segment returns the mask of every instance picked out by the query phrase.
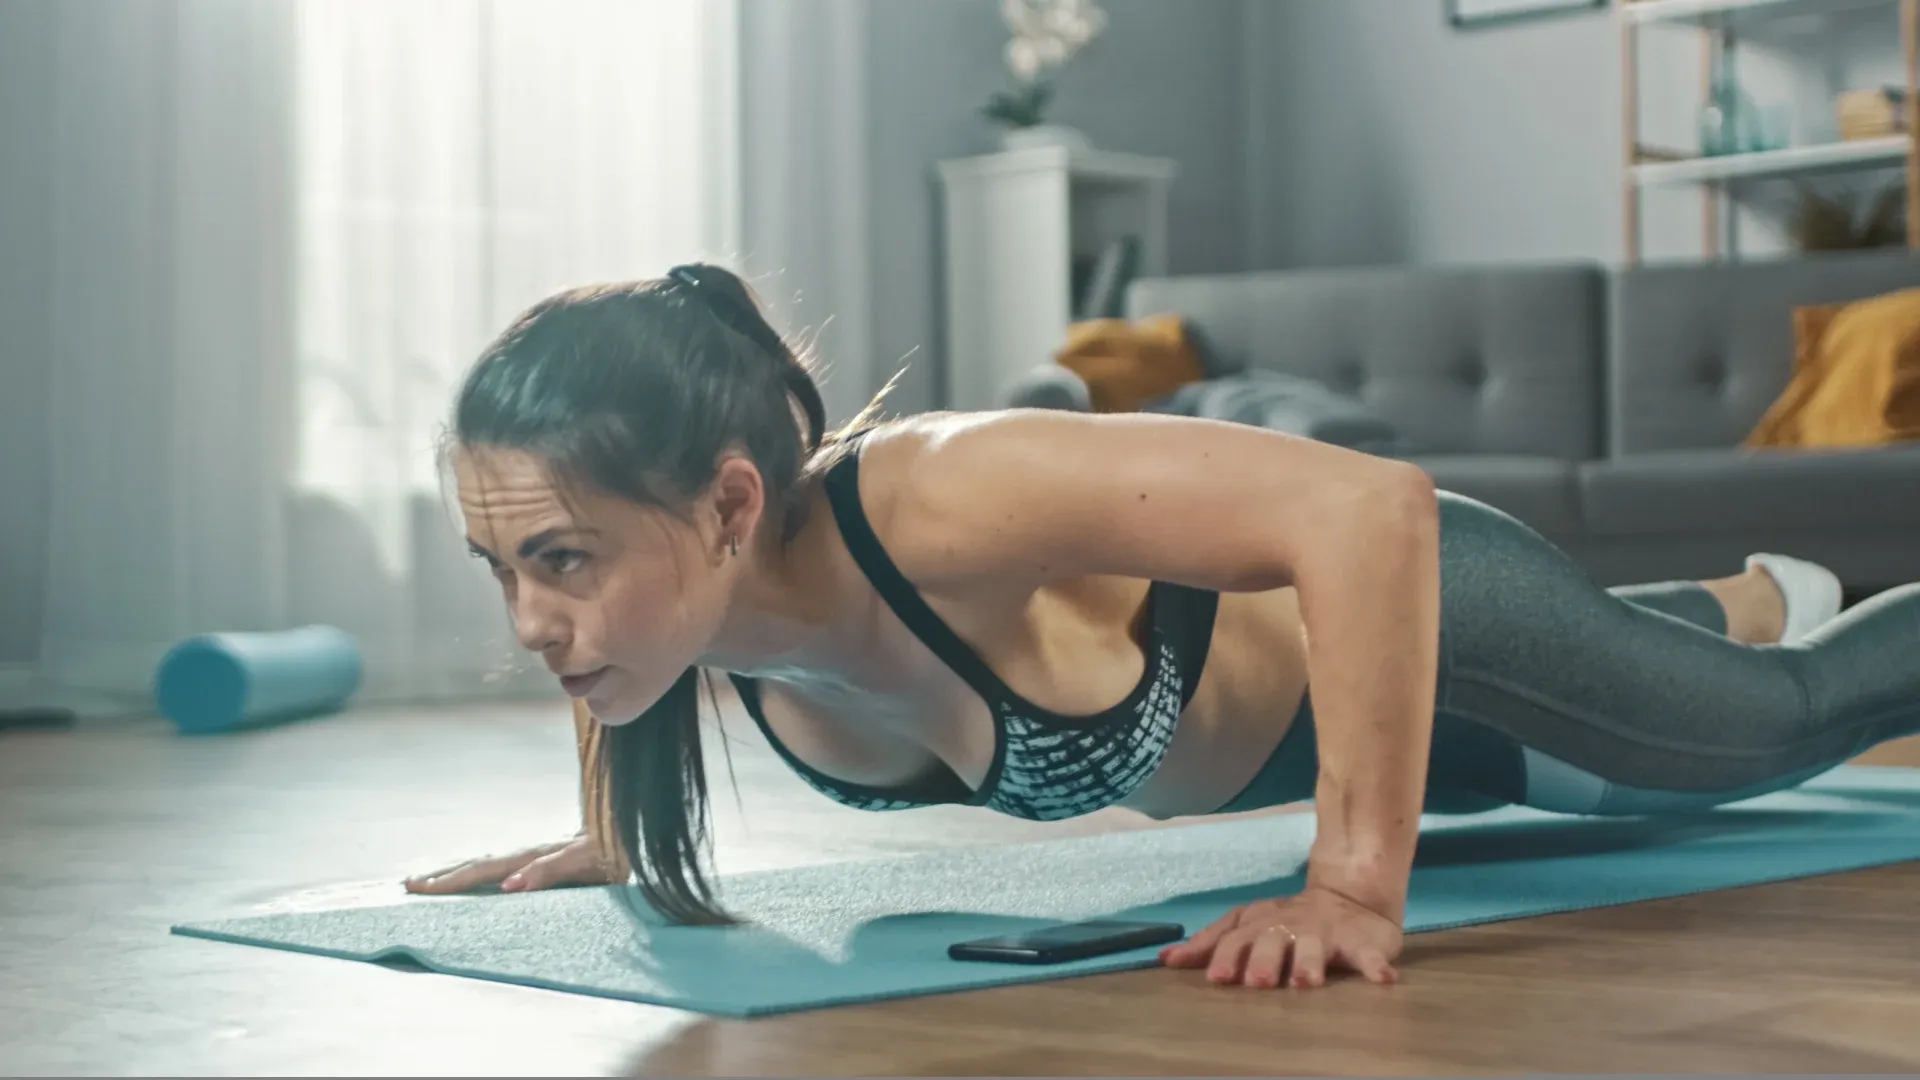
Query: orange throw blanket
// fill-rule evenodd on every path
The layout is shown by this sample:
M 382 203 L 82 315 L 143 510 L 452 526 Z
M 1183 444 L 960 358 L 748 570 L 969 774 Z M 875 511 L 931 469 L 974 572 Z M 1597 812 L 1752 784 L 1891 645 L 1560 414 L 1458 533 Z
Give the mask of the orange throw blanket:
M 1745 441 L 1745 448 L 1860 448 L 1920 439 L 1920 289 L 1908 289 L 1856 302 L 1795 309 L 1794 326 L 1797 347 L 1794 376 Z
M 1161 315 L 1132 321 L 1124 319 L 1098 319 L 1074 323 L 1069 327 L 1066 342 L 1055 356 L 1055 362 L 1079 375 L 1088 387 L 1094 412 L 1130 412 L 1207 376 L 1199 354 L 1188 338 L 1184 321 L 1177 316 Z

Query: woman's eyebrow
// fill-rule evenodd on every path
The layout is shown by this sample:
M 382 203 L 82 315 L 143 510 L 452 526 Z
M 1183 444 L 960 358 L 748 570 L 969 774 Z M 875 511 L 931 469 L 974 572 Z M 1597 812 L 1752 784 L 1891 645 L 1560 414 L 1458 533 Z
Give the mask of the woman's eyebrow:
M 588 536 L 595 534 L 596 530 L 574 526 L 561 526 L 547 529 L 532 535 L 522 541 L 518 548 L 518 556 L 522 559 L 532 558 L 542 549 L 560 538 L 572 535 Z M 469 537 L 467 541 L 470 551 L 477 555 L 489 559 L 497 558 L 484 547 Z

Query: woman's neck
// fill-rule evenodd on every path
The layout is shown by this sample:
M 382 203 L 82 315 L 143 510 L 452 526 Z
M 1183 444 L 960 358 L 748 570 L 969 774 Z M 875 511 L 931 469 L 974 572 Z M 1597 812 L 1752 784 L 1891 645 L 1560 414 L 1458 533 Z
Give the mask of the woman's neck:
M 861 681 L 862 659 L 870 657 L 873 620 L 863 608 L 848 572 L 859 575 L 844 554 L 836 526 L 817 484 L 803 495 L 801 527 L 789 541 L 778 526 L 758 530 L 748 563 L 733 583 L 731 600 L 718 633 L 698 663 L 735 674 L 802 685 L 818 685 L 849 689 Z

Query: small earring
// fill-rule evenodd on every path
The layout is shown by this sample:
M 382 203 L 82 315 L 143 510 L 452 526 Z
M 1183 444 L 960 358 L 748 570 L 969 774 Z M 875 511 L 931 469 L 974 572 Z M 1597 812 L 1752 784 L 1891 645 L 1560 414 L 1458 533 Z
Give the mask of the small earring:
M 738 538 L 737 534 L 730 534 L 730 555 L 738 556 Z

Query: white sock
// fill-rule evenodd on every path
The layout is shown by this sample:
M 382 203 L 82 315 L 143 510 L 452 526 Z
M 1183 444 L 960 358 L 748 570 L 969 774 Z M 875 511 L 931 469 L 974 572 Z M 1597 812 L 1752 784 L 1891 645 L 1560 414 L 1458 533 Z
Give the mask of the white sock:
M 1781 644 L 1795 643 L 1837 615 L 1843 602 L 1841 581 L 1831 571 L 1815 563 L 1779 554 L 1755 553 L 1747 557 L 1746 566 L 1750 569 L 1758 565 L 1775 580 L 1783 596 L 1785 615 Z

